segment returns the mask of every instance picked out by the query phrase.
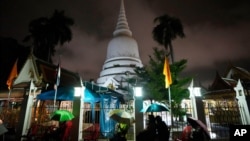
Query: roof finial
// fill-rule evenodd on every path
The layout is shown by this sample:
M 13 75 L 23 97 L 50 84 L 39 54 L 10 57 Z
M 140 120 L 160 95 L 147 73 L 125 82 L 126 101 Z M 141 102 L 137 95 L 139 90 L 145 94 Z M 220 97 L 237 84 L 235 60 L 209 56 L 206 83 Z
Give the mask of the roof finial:
M 124 5 L 124 1 L 122 0 L 121 1 L 120 12 L 118 18 L 118 20 L 115 31 L 113 33 L 114 36 L 123 35 L 132 36 L 132 32 L 130 31 L 126 17 Z

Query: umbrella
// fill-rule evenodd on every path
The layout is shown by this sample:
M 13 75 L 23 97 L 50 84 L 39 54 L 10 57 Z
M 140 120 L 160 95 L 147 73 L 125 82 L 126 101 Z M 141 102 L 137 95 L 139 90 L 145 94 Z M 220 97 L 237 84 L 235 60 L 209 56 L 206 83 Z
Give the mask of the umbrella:
M 188 117 L 187 120 L 193 128 L 197 128 L 197 126 L 200 126 L 203 130 L 208 138 L 211 139 L 210 136 L 209 132 L 205 124 L 201 121 L 192 117 Z
M 166 106 L 162 104 L 158 103 L 154 103 L 152 104 L 151 104 L 144 109 L 141 110 L 141 112 L 156 112 L 169 111 L 169 108 Z
M 110 111 L 109 115 L 111 119 L 112 119 L 120 123 L 130 124 L 130 123 L 134 122 L 134 119 L 131 114 L 123 110 L 119 109 L 115 109 L 115 110 Z
M 74 118 L 74 115 L 70 112 L 66 110 L 57 110 L 51 114 L 51 120 L 55 120 L 61 122 L 71 120 Z

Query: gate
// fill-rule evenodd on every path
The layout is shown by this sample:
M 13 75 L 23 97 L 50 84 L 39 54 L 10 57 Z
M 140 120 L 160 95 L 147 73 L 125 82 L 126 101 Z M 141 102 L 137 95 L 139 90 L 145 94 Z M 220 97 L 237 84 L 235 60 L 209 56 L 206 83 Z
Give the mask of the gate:
M 212 140 L 216 140 L 225 141 L 229 140 L 229 126 L 235 124 L 233 125 L 241 124 L 240 108 L 236 100 L 212 100 L 208 99 L 210 100 L 203 100 L 204 111 L 205 115 L 204 114 L 206 120 L 204 124 L 206 124 Z M 191 115 L 193 109 L 190 100 L 186 100 L 183 102 L 183 106 L 178 110 L 185 111 L 186 114 L 181 117 L 179 116 L 180 117 L 173 116 L 173 122 L 171 127 L 172 139 L 180 138 L 183 129 L 187 124 L 187 116 Z
M 241 118 L 239 109 L 240 109 L 236 100 L 206 100 L 204 103 L 204 107 L 206 120 L 206 124 L 210 133 L 210 135 L 212 139 L 221 140 L 228 140 L 229 138 L 229 126 L 233 124 L 241 124 Z

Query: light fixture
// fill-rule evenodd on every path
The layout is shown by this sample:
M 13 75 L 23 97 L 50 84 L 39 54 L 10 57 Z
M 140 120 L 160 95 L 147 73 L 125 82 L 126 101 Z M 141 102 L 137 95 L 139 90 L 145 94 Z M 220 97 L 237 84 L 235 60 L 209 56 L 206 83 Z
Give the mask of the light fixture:
M 135 96 L 136 97 L 141 97 L 142 95 L 142 87 L 134 87 L 134 90 L 135 94 L 134 92 Z
M 74 87 L 74 95 L 75 97 L 79 97 L 82 96 L 83 90 L 84 92 L 84 87 Z

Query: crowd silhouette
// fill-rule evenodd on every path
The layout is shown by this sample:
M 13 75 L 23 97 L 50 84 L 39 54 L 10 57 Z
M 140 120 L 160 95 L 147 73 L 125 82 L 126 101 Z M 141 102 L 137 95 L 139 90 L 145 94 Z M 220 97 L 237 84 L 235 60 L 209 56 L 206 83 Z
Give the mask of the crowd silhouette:
M 146 141 L 144 140 L 153 141 L 168 141 L 169 139 L 170 131 L 170 129 L 163 120 L 162 122 L 162 118 L 159 116 L 154 117 L 154 115 L 148 115 L 148 121 L 146 129 L 138 133 L 138 135 L 136 137 L 136 141 Z

